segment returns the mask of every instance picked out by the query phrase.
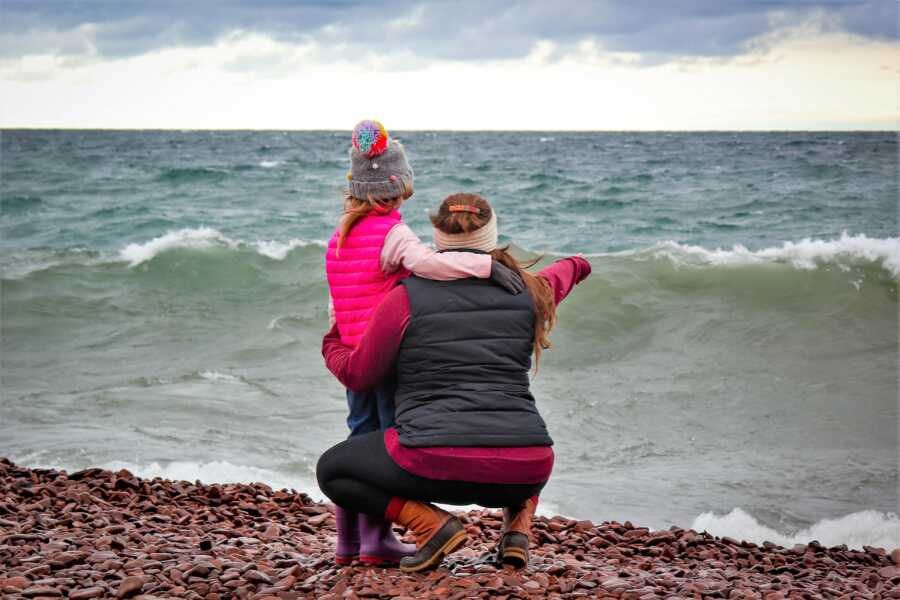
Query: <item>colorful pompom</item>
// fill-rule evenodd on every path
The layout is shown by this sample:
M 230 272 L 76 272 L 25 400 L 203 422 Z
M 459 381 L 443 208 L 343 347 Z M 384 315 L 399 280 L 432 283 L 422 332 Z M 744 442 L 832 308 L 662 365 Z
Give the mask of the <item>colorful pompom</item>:
M 361 153 L 371 158 L 380 155 L 387 149 L 388 143 L 388 133 L 384 127 L 380 122 L 372 120 L 363 120 L 354 127 L 352 134 L 352 145 Z

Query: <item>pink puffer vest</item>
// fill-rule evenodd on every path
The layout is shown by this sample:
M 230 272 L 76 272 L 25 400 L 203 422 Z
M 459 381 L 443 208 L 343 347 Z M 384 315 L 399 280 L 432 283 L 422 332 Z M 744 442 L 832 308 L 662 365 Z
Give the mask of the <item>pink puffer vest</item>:
M 337 252 L 339 229 L 335 231 L 329 243 L 326 255 L 326 273 L 334 306 L 336 322 L 343 342 L 355 348 L 362 336 L 374 310 L 386 294 L 402 279 L 408 276 L 409 272 L 403 269 L 389 275 L 383 273 L 381 267 L 381 255 L 385 239 L 390 230 L 402 220 L 400 213 L 394 210 L 385 215 L 370 214 L 357 222 L 345 239 L 338 257 Z

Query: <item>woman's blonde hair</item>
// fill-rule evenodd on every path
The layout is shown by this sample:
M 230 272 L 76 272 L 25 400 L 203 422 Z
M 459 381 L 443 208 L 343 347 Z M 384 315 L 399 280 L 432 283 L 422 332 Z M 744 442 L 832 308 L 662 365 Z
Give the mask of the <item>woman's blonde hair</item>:
M 389 199 L 377 199 L 370 196 L 366 199 L 355 198 L 347 189 L 345 193 L 344 212 L 339 223 L 339 236 L 336 248 L 336 255 L 339 255 L 342 245 L 354 226 L 363 218 L 374 212 L 378 214 L 386 214 L 397 208 L 402 202 L 413 195 L 413 187 L 411 182 L 400 179 L 404 189 L 404 193 L 397 197 Z
M 549 335 L 556 323 L 556 304 L 553 291 L 547 281 L 525 270 L 539 262 L 540 257 L 532 261 L 520 262 L 509 253 L 508 246 L 494 249 L 490 254 L 492 258 L 519 274 L 533 300 L 535 313 L 534 324 L 534 338 L 535 372 L 537 372 L 542 350 L 551 348 Z M 475 231 L 486 225 L 492 216 L 492 209 L 487 200 L 476 194 L 458 193 L 449 196 L 441 203 L 436 213 L 430 216 L 433 226 L 446 234 L 460 234 Z M 463 210 L 456 208 L 451 211 L 451 207 L 473 207 L 478 210 Z

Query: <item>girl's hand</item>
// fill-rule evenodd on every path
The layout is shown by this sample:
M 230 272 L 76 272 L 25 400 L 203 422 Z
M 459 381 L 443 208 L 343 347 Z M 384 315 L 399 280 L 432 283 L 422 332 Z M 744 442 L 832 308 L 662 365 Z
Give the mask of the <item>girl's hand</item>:
M 524 291 L 525 285 L 521 277 L 517 273 L 495 260 L 491 264 L 490 281 L 509 292 L 510 294 L 517 295 Z

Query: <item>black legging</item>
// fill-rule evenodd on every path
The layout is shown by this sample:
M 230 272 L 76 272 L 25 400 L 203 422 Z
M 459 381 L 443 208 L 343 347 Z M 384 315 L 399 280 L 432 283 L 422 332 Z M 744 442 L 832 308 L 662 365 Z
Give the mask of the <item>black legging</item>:
M 546 482 L 534 484 L 497 484 L 431 479 L 418 476 L 404 470 L 393 461 L 385 448 L 382 430 L 349 438 L 326 451 L 319 459 L 316 471 L 319 487 L 333 502 L 350 510 L 375 515 L 384 515 L 391 498 L 395 496 L 403 498 L 454 505 L 474 504 L 486 507 L 517 506 L 528 498 L 539 494 Z

